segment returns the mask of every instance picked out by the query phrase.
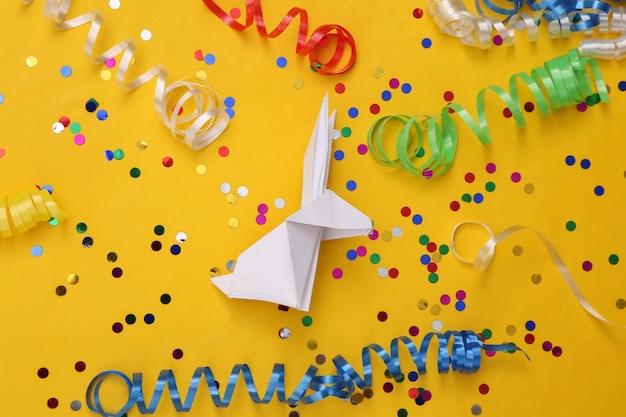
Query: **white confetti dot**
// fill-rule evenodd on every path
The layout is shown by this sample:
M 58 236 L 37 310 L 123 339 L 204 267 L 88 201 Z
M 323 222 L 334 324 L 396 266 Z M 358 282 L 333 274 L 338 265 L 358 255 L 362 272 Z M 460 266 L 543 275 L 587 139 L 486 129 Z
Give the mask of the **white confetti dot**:
M 121 5 L 120 0 L 110 0 L 109 3 L 109 7 L 114 10 L 115 10 L 119 9 Z
M 244 186 L 240 186 L 237 191 L 238 195 L 241 197 L 245 197 L 247 196 L 249 192 L 248 188 Z
M 282 198 L 277 198 L 274 202 L 275 207 L 278 209 L 283 209 L 286 205 L 286 203 L 284 199 Z
M 443 327 L 443 323 L 439 320 L 434 320 L 432 324 L 432 326 L 433 330 L 437 331 L 441 331 Z
M 182 232 L 178 232 L 176 235 L 176 241 L 180 243 L 183 243 L 187 241 L 187 237 L 186 233 Z
M 231 190 L 231 185 L 228 183 L 222 183 L 220 186 L 220 191 L 224 194 L 228 194 Z
M 335 129 L 333 129 L 333 134 L 332 139 L 334 140 L 338 140 L 341 136 L 341 134 L 339 130 Z
M 140 36 L 142 40 L 147 41 L 151 40 L 152 36 L 152 32 L 150 30 L 146 29 L 145 29 L 141 31 Z
M 402 234 L 403 232 L 401 227 L 397 226 L 392 229 L 392 235 L 397 238 L 402 236 Z
M 59 134 L 63 132 L 65 128 L 63 124 L 60 122 L 54 122 L 52 126 L 52 131 L 55 133 Z
M 380 267 L 378 270 L 378 275 L 380 278 L 384 278 L 388 276 L 388 269 L 384 267 Z

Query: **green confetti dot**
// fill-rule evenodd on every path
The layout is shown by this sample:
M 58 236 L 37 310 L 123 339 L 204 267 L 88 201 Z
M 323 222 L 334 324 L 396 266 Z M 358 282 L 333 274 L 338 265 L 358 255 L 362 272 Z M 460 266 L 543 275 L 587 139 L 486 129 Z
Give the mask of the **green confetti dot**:
M 141 174 L 141 172 L 139 168 L 135 167 L 130 170 L 130 174 L 132 178 L 138 178 Z
M 168 294 L 162 294 L 160 298 L 161 303 L 165 305 L 170 303 L 171 301 L 171 296 Z
M 395 381 L 399 383 L 403 382 L 405 378 L 404 374 L 399 375 L 396 379 L 395 377 Z
M 307 315 L 302 318 L 302 324 L 306 327 L 307 327 L 311 326 L 313 321 L 312 317 Z
M 484 339 L 487 340 L 491 338 L 492 336 L 492 331 L 489 329 L 483 329 L 483 331 L 481 333 Z
M 124 158 L 125 155 L 123 150 L 119 149 L 116 149 L 113 153 L 114 157 L 116 160 L 120 160 Z
M 75 134 L 79 133 L 81 130 L 81 126 L 79 123 L 75 122 L 74 122 L 70 124 L 70 131 Z
M 87 226 L 85 223 L 81 222 L 76 225 L 76 231 L 81 234 L 86 232 L 87 230 Z
M 495 183 L 494 183 L 490 181 L 485 184 L 485 190 L 488 192 L 492 192 L 494 191 L 496 187 Z
M 425 150 L 424 148 L 420 148 L 417 150 L 416 157 L 420 158 L 424 156 L 425 154 Z
M 461 200 L 465 202 L 471 202 L 472 198 L 470 194 L 466 193 L 462 195 Z
M 59 225 L 59 221 L 55 218 L 53 217 L 48 220 L 50 221 L 48 221 L 51 226 L 57 226 Z
M 159 236 L 164 234 L 165 230 L 164 226 L 160 225 L 156 225 L 154 228 L 154 233 Z
M 136 321 L 136 316 L 133 314 L 127 314 L 125 318 L 126 323 L 130 325 L 134 324 Z
M 370 255 L 370 262 L 373 264 L 377 264 L 380 262 L 381 258 L 379 254 L 375 253 L 374 253 Z
M 399 417 L 407 417 L 408 415 L 408 411 L 406 409 L 402 408 L 400 408 L 399 410 L 398 408 L 397 415 Z
M 614 254 L 611 254 L 608 259 L 610 264 L 612 265 L 616 265 L 619 261 L 619 259 L 618 255 Z
M 422 245 L 427 245 L 430 241 L 429 237 L 426 235 L 421 235 L 419 238 L 419 243 Z
M 573 221 L 568 221 L 566 224 L 566 229 L 569 231 L 574 231 L 576 228 L 576 223 Z
M 433 284 L 437 283 L 439 279 L 438 274 L 434 273 L 430 273 L 428 277 L 429 282 Z
M 450 249 L 448 245 L 442 244 L 439 248 L 439 252 L 443 255 L 444 255 L 448 254 Z
M 341 135 L 346 138 L 351 136 L 352 132 L 351 128 L 349 127 L 343 127 L 341 131 Z

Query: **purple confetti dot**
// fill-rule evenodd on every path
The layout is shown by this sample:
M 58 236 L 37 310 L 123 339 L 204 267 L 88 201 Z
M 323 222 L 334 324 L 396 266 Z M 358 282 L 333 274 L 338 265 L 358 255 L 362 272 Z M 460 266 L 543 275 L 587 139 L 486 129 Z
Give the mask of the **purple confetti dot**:
M 591 262 L 589 261 L 584 261 L 582 265 L 582 269 L 585 271 L 589 271 L 591 270 L 593 266 Z
M 357 148 L 357 152 L 361 155 L 363 155 L 367 154 L 368 150 L 368 149 L 367 145 L 363 144 L 359 144 Z
M 586 111 L 587 107 L 587 104 L 584 102 L 582 102 L 578 104 L 577 103 L 576 107 L 579 112 L 583 112 Z
M 446 294 L 445 294 L 441 296 L 440 299 L 441 304 L 446 305 L 448 305 L 450 302 L 450 296 Z
M 511 178 L 512 182 L 517 183 L 519 183 L 521 180 L 521 174 L 517 172 L 515 172 L 511 174 Z
M 457 300 L 461 301 L 465 300 L 466 296 L 466 292 L 462 290 L 460 290 L 456 292 L 456 296 Z
M 123 271 L 121 268 L 117 267 L 112 269 L 112 276 L 115 278 L 119 278 L 123 275 Z
M 183 356 L 183 352 L 182 350 L 177 348 L 178 349 L 174 349 L 174 350 L 172 353 L 173 358 L 179 360 L 177 359 L 181 359 Z
M 376 240 L 379 236 L 379 234 L 377 230 L 373 229 L 368 236 L 370 239 L 371 240 Z
M 394 89 L 398 88 L 400 84 L 398 79 L 396 78 L 391 78 L 389 82 L 389 87 L 393 89 Z
M 491 357 L 495 356 L 496 352 L 495 351 L 491 351 L 487 350 L 485 352 L 486 356 Z
M 343 272 L 341 268 L 335 268 L 334 270 L 333 268 L 332 274 L 333 278 L 338 279 L 342 277 L 343 276 Z
M 495 172 L 496 170 L 496 165 L 493 163 L 488 163 L 486 166 L 486 171 L 491 174 Z
M 498 46 L 502 45 L 503 41 L 502 37 L 499 35 L 497 35 L 493 37 L 493 41 L 494 45 Z
M 262 203 L 261 205 L 260 203 L 257 209 L 259 214 L 266 214 L 268 211 L 268 206 L 266 204 Z
M 552 352 L 553 356 L 558 357 L 562 355 L 562 348 L 558 346 L 554 346 L 552 349 Z
M 123 325 L 121 323 L 117 322 L 113 324 L 112 327 L 113 332 L 118 333 L 120 333 L 123 329 Z
M 419 333 L 419 328 L 416 326 L 411 326 L 408 331 L 409 331 L 409 334 L 414 337 L 418 335 Z
M 552 343 L 548 341 L 544 341 L 542 345 L 542 349 L 547 352 L 548 350 L 549 352 L 552 348 Z

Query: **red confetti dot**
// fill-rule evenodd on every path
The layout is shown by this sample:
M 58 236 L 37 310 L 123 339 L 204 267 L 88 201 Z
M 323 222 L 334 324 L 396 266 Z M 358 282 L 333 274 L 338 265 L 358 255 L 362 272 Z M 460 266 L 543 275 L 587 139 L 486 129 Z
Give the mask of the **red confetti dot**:
M 423 10 L 420 8 L 415 8 L 413 11 L 413 17 L 417 19 L 419 19 L 423 17 Z
M 229 148 L 226 146 L 221 146 L 218 150 L 218 154 L 222 157 L 227 157 L 229 154 Z
M 396 268 L 390 268 L 388 272 L 389 277 L 394 279 L 398 277 L 399 275 L 399 270 Z
M 49 398 L 47 402 L 47 406 L 52 409 L 54 409 L 58 407 L 59 403 L 57 399 L 55 398 Z
M 372 104 L 370 107 L 370 112 L 373 114 L 378 114 L 380 111 L 380 106 L 377 104 Z
M 427 269 L 429 272 L 433 273 L 437 271 L 438 267 L 436 263 L 432 263 L 432 262 L 428 264 Z
M 475 175 L 472 173 L 469 173 L 465 174 L 465 181 L 468 183 L 473 183 L 475 180 Z
M 418 335 L 419 333 L 419 328 L 416 326 L 411 326 L 409 329 L 409 334 L 414 337 Z
M 455 111 L 452 107 L 448 107 L 448 113 L 450 114 L 454 114 L 455 112 Z
M 67 128 L 68 127 L 70 123 L 70 119 L 66 116 L 63 116 L 59 118 L 59 122 L 63 124 L 63 126 Z
M 37 371 L 38 377 L 43 379 L 47 377 L 48 377 L 49 373 L 48 369 L 44 367 L 42 367 Z
M 407 217 L 411 215 L 411 210 L 410 208 L 405 206 L 401 210 L 401 214 L 403 217 Z
M 240 9 L 235 7 L 230 10 L 230 14 L 232 18 L 237 19 L 241 16 L 241 12 Z
M 336 93 L 341 94 L 345 92 L 345 85 L 342 83 L 338 83 L 335 85 L 335 89 Z
M 426 248 L 428 252 L 433 253 L 437 250 L 437 244 L 433 242 L 429 242 L 426 246 Z
M 479 392 L 484 395 L 488 393 L 489 391 L 489 386 L 486 384 L 481 384 L 479 387 Z
M 164 167 L 170 167 L 172 166 L 174 161 L 173 160 L 171 157 L 167 156 L 163 158 L 162 163 Z
M 533 103 L 531 102 L 526 102 L 524 105 L 524 107 L 525 111 L 530 112 L 532 112 L 533 111 L 535 107 Z
M 450 102 L 454 99 L 454 93 L 450 91 L 446 91 L 445 93 L 444 91 L 443 97 L 445 101 Z
M 201 49 L 199 49 L 194 52 L 194 58 L 199 61 L 203 61 L 204 59 L 204 55 Z
M 409 397 L 413 399 L 417 398 L 420 394 L 419 390 L 416 388 L 410 388 L 408 391 L 408 393 Z
M 527 334 L 524 339 L 527 344 L 533 344 L 535 340 L 535 336 L 532 334 Z
M 561 356 L 563 352 L 562 353 L 562 348 L 558 346 L 554 346 L 552 349 L 552 352 L 553 356 L 557 357 Z
M 452 201 L 450 204 L 450 208 L 451 210 L 456 212 L 457 211 L 460 209 L 460 203 L 457 201 Z
M 503 109 L 502 113 L 505 118 L 509 118 L 512 117 L 512 113 L 510 109 L 508 107 Z
M 430 401 L 432 398 L 432 392 L 431 392 L 428 390 L 424 390 L 421 392 L 421 396 L 424 401 Z
M 383 322 L 387 320 L 388 316 L 388 314 L 386 312 L 382 311 L 378 313 L 377 317 L 379 321 Z
M 324 48 L 328 46 L 329 42 L 328 38 L 327 37 L 323 37 L 318 43 L 317 46 Z
M 387 382 L 383 384 L 383 391 L 387 393 L 388 393 L 392 392 L 394 387 L 392 383 L 388 382 Z
M 81 361 L 77 361 L 79 362 L 76 362 L 74 367 L 77 372 L 82 372 L 86 369 L 86 365 L 85 362 Z

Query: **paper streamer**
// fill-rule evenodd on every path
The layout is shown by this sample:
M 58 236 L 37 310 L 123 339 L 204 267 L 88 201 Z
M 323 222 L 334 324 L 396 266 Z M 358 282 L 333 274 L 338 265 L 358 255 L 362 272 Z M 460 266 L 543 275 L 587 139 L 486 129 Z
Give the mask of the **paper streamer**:
M 493 36 L 498 35 L 505 46 L 514 44 L 515 31 L 527 29 L 529 41 L 536 41 L 538 37 L 538 23 L 543 18 L 548 24 L 549 38 L 568 38 L 572 32 L 584 31 L 587 36 L 597 33 L 604 34 L 609 32 L 623 34 L 626 30 L 626 14 L 623 7 L 613 7 L 608 3 L 602 1 L 588 0 L 567 1 L 557 0 L 546 0 L 540 1 L 528 0 L 528 5 L 535 12 L 531 15 L 518 12 L 523 4 L 524 0 L 513 0 L 510 10 L 498 6 L 488 0 L 484 0 L 485 5 L 494 12 L 504 15 L 505 19 L 498 19 L 487 16 L 482 11 L 479 0 L 476 0 L 477 14 L 471 14 L 461 0 L 429 0 L 428 10 L 441 31 L 451 36 L 459 38 L 463 44 L 488 50 L 493 44 Z M 606 59 L 622 59 L 626 54 L 626 34 L 616 39 L 593 39 L 583 40 L 578 47 L 583 56 Z
M 136 46 L 134 39 L 127 39 L 113 46 L 101 54 L 94 57 L 94 46 L 98 38 L 104 19 L 98 11 L 92 11 L 67 20 L 66 19 L 73 0 L 46 0 L 43 13 L 55 29 L 68 30 L 90 23 L 90 27 L 84 49 L 85 55 L 95 64 L 101 64 L 123 52 L 116 74 L 116 83 L 126 90 L 132 90 L 156 78 L 156 84 L 154 100 L 155 109 L 159 117 L 177 140 L 195 150 L 204 148 L 216 139 L 226 128 L 229 122 L 229 117 L 222 105 L 221 97 L 208 85 L 184 80 L 166 85 L 167 70 L 160 64 L 151 68 L 136 78 L 126 82 L 126 76 L 134 56 Z M 178 112 L 183 106 L 190 116 L 178 117 Z M 34 0 L 20 0 L 26 5 L 31 4 Z
M 437 365 L 439 373 L 447 373 L 450 369 L 462 373 L 474 373 L 479 370 L 481 358 L 481 350 L 513 352 L 520 349 L 512 344 L 501 344 L 493 345 L 483 344 L 482 339 L 472 331 L 450 331 L 443 333 L 429 333 L 423 339 L 419 348 L 409 337 L 403 336 L 392 339 L 390 353 L 377 344 L 371 344 L 364 347 L 361 354 L 363 374 L 359 374 L 352 365 L 339 355 L 332 359 L 337 371 L 335 375 L 317 375 L 318 367 L 310 366 L 290 396 L 286 397 L 284 365 L 275 363 L 264 396 L 260 397 L 248 364 L 234 365 L 222 397 L 219 392 L 218 385 L 210 367 L 198 367 L 194 372 L 184 400 L 179 392 L 173 370 L 161 370 L 149 403 L 143 394 L 143 381 L 141 373 L 134 373 L 132 379 L 120 372 L 111 370 L 102 372 L 95 376 L 87 388 L 86 401 L 89 409 L 103 417 L 121 417 L 136 405 L 140 414 L 150 414 L 154 413 L 167 387 L 174 408 L 179 412 L 186 412 L 190 411 L 203 379 L 208 387 L 209 394 L 216 407 L 226 407 L 230 405 L 239 376 L 243 377 L 247 392 L 254 403 L 265 404 L 271 402 L 275 395 L 278 401 L 292 405 L 313 403 L 332 396 L 342 399 L 349 399 L 357 388 L 363 389 L 370 388 L 373 383 L 371 358 L 372 352 L 381 359 L 393 378 L 398 380 L 404 376 L 401 368 L 399 351 L 401 344 L 407 349 L 419 374 L 425 374 L 428 347 L 433 339 L 438 341 Z M 100 392 L 102 384 L 111 377 L 122 380 L 128 391 L 127 402 L 117 411 L 107 411 L 103 405 Z
M 219 18 L 230 27 L 242 32 L 254 23 L 261 37 L 275 38 L 284 32 L 293 20 L 299 15 L 300 19 L 296 49 L 296 53 L 302 56 L 308 56 L 312 71 L 326 75 L 334 75 L 344 73 L 352 67 L 356 59 L 356 45 L 353 37 L 344 27 L 334 24 L 323 25 L 315 29 L 307 41 L 308 27 L 308 16 L 306 10 L 296 7 L 291 8 L 288 13 L 284 16 L 275 29 L 268 33 L 262 13 L 260 0 L 246 0 L 246 19 L 244 25 L 238 22 L 212 0 L 203 0 L 204 4 Z M 334 53 L 326 62 L 322 62 L 317 53 L 330 38 L 335 40 Z M 347 59 L 342 59 L 347 47 L 351 56 Z
M 588 97 L 595 103 L 609 101 L 608 92 L 597 62 L 593 58 L 581 57 L 577 50 L 572 50 L 568 54 L 546 62 L 543 67 L 533 69 L 530 74 L 522 73 L 515 74 L 509 79 L 509 92 L 498 86 L 491 86 L 479 91 L 477 98 L 477 121 L 460 104 L 452 103 L 445 106 L 439 115 L 432 116 L 421 116 L 393 115 L 380 118 L 374 122 L 368 133 L 367 142 L 373 157 L 383 165 L 404 169 L 421 178 L 431 178 L 444 174 L 452 164 L 457 146 L 457 129 L 453 120 L 454 115 L 458 116 L 472 131 L 483 145 L 491 144 L 492 138 L 488 126 L 485 108 L 485 94 L 490 91 L 496 94 L 508 107 L 518 128 L 525 127 L 522 104 L 518 96 L 518 82 L 521 81 L 531 92 L 541 115 L 546 115 L 552 110 L 581 103 Z M 392 123 L 404 125 L 397 136 L 395 146 L 396 156 L 389 156 L 384 149 L 383 141 L 385 128 Z M 423 164 L 416 165 L 415 161 L 426 156 L 425 135 L 427 138 L 430 155 Z M 592 77 L 588 74 L 587 68 L 591 71 Z
M 507 228 L 495 236 L 493 232 L 488 226 L 480 222 L 461 222 L 454 227 L 451 233 L 450 242 L 451 249 L 455 257 L 462 262 L 472 264 L 478 271 L 484 271 L 489 265 L 493 259 L 497 244 L 510 236 L 517 231 L 528 230 L 535 234 L 541 241 L 547 250 L 550 257 L 572 293 L 580 305 L 591 315 L 597 319 L 605 323 L 622 328 L 626 328 L 626 326 L 619 325 L 607 319 L 595 309 L 583 294 L 554 246 L 546 236 L 537 230 L 526 226 L 516 225 Z M 469 261 L 461 257 L 456 250 L 455 239 L 458 229 L 465 225 L 477 225 L 485 229 L 491 238 L 481 247 L 473 261 Z
M 21 234 L 31 229 L 41 222 L 47 222 L 53 219 L 60 222 L 66 219 L 65 213 L 60 209 L 47 190 L 33 186 L 27 190 L 7 195 L 0 197 L 0 236 L 3 238 L 9 238 L 16 234 Z

